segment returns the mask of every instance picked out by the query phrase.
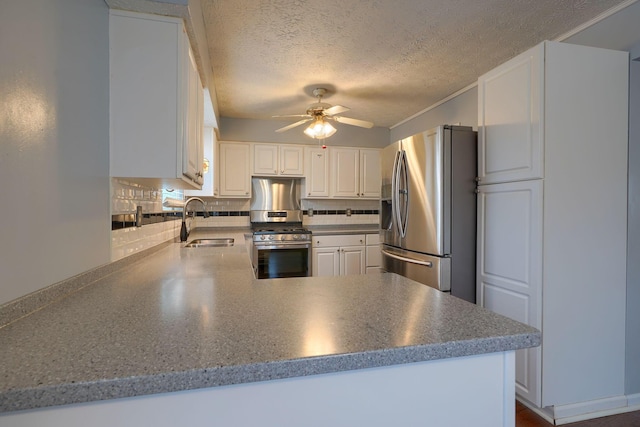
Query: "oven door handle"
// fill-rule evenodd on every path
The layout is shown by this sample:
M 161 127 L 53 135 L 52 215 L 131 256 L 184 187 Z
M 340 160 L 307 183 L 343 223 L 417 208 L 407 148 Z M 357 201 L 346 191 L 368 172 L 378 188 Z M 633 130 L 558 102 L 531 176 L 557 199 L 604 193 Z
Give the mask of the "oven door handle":
M 293 244 L 285 243 L 263 244 L 262 243 L 258 244 L 254 243 L 254 247 L 258 250 L 286 249 L 301 249 L 310 248 L 311 244 L 309 243 L 291 243 Z

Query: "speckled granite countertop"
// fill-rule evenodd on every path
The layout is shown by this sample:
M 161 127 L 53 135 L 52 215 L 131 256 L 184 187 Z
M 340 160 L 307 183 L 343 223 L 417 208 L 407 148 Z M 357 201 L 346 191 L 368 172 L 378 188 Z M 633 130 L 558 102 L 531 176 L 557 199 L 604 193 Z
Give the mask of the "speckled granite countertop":
M 237 240 L 238 246 L 226 248 L 184 248 L 178 243 L 172 244 L 0 329 L 0 412 L 74 403 L 333 372 L 525 348 L 540 345 L 540 334 L 536 330 L 392 273 L 356 276 L 255 280 L 245 247 Z

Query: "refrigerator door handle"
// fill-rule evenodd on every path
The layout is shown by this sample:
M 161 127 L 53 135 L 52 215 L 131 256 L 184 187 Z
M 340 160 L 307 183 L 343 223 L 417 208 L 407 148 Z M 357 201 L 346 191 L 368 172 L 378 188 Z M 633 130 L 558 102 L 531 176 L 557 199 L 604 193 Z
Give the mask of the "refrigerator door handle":
M 402 231 L 400 227 L 399 215 L 399 211 L 398 186 L 398 178 L 400 167 L 400 160 L 402 155 L 402 151 L 397 151 L 395 157 L 392 175 L 392 191 L 391 195 L 392 211 L 392 222 L 392 226 L 395 222 L 395 227 L 399 235 Z
M 398 227 L 402 238 L 406 237 L 408 217 L 408 196 L 407 159 L 406 152 L 402 150 L 398 164 L 398 168 L 396 178 L 398 181 L 396 195 L 398 202 L 397 215 Z M 399 203 L 400 199 L 399 195 L 403 195 L 403 202 L 402 208 Z
M 432 262 L 428 261 L 424 261 L 412 258 L 405 257 L 398 255 L 392 253 L 386 250 L 382 249 L 381 252 L 385 255 L 398 260 L 406 262 L 420 265 L 425 266 L 430 268 L 434 266 L 433 265 Z

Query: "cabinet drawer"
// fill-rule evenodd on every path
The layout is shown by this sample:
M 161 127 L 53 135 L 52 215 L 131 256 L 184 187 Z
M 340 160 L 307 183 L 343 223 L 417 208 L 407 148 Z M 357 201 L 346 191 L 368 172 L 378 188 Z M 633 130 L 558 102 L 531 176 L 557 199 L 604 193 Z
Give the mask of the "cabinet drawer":
M 337 235 L 317 236 L 313 236 L 313 247 L 330 247 L 353 246 L 363 246 L 365 243 L 365 234 L 359 234 L 357 235 Z
M 367 234 L 366 237 L 366 245 L 378 245 L 380 242 L 379 233 L 374 233 L 376 234 Z

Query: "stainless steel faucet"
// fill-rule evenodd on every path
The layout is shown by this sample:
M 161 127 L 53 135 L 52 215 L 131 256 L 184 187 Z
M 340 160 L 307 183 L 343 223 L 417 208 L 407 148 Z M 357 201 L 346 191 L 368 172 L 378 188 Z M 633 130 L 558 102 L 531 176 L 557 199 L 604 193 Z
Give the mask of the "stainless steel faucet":
M 189 203 L 193 201 L 197 201 L 201 203 L 203 207 L 203 212 L 204 218 L 208 218 L 209 214 L 206 209 L 206 205 L 204 201 L 200 198 L 196 197 L 191 197 L 185 201 L 183 208 L 182 222 L 181 226 L 180 237 L 180 241 L 183 242 L 187 240 L 189 233 L 188 229 L 187 231 L 186 220 L 188 211 L 188 207 Z

